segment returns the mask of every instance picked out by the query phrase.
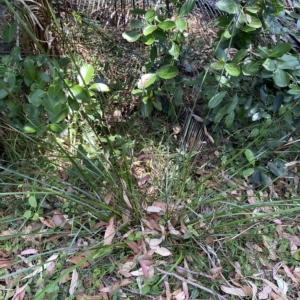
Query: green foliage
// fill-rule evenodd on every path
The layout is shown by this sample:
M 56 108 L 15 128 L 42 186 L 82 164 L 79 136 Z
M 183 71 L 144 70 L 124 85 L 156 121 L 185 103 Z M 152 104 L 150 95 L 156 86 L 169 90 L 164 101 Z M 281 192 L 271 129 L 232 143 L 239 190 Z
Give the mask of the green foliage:
M 21 130 L 25 133 L 35 133 L 40 136 L 49 130 L 55 133 L 59 133 L 65 130 L 69 126 L 65 121 L 67 115 L 73 112 L 84 108 L 88 102 L 90 103 L 96 92 L 109 92 L 109 87 L 103 83 L 91 83 L 94 73 L 94 68 L 90 65 L 83 65 L 79 70 L 77 78 L 79 84 L 68 81 L 62 67 L 66 65 L 66 61 L 64 58 L 57 60 L 49 60 L 46 55 L 41 55 L 34 57 L 27 56 L 23 61 L 20 57 L 20 49 L 16 47 L 11 54 L 3 57 L 0 67 L 0 109 L 6 114 L 6 121 L 19 130 Z
M 141 98 L 141 112 L 143 117 L 147 117 L 154 108 L 165 112 L 169 115 L 173 115 L 175 106 L 181 105 L 182 101 L 182 83 L 177 80 L 177 76 L 179 72 L 177 65 L 181 50 L 185 42 L 185 38 L 183 33 L 187 28 L 187 24 L 183 16 L 190 13 L 193 9 L 195 5 L 195 0 L 189 0 L 182 4 L 179 0 L 172 1 L 177 13 L 175 20 L 168 18 L 168 13 L 163 5 L 159 6 L 160 9 L 150 9 L 146 11 L 137 9 L 131 11 L 132 14 L 141 15 L 144 17 L 142 21 L 135 19 L 130 22 L 132 29 L 123 33 L 123 38 L 130 42 L 135 42 L 140 39 L 146 46 L 149 46 L 149 59 L 143 69 L 143 74 L 137 84 L 138 89 L 133 89 L 132 94 Z M 166 100 L 164 95 L 172 95 L 172 101 Z
M 299 132 L 300 122 L 300 90 L 299 86 L 300 78 L 299 68 L 300 60 L 299 52 L 295 51 L 290 43 L 281 41 L 282 33 L 286 34 L 283 26 L 284 22 L 284 7 L 272 1 L 263 2 L 259 1 L 249 4 L 243 5 L 233 0 L 222 0 L 217 2 L 217 7 L 228 14 L 215 20 L 215 25 L 219 28 L 215 49 L 216 60 L 209 66 L 214 79 L 206 80 L 200 96 L 208 101 L 207 108 L 209 108 L 208 119 L 215 124 L 215 130 L 231 134 L 235 143 L 246 149 L 245 153 L 248 163 L 252 167 L 243 171 L 243 175 L 247 177 L 251 176 L 254 186 L 262 184 L 267 185 L 271 182 L 268 173 L 276 177 L 282 177 L 286 170 L 283 166 L 273 162 L 269 163 L 263 162 L 266 158 L 265 154 L 267 150 L 273 150 L 287 141 L 287 137 L 294 131 Z M 218 92 L 213 94 L 208 91 L 218 86 Z M 236 51 L 232 56 L 228 53 L 232 48 Z M 251 142 L 251 149 L 247 148 Z M 273 40 L 270 38 L 273 33 Z M 238 130 L 239 134 L 235 135 Z

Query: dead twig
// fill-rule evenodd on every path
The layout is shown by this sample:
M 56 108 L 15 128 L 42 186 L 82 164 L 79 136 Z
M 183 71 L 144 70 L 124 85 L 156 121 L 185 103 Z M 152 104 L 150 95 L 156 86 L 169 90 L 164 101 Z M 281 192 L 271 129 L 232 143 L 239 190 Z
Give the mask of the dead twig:
M 201 285 L 178 275 L 174 273 L 168 272 L 159 268 L 155 268 L 161 273 L 176 278 L 181 281 L 191 285 L 207 292 L 217 297 L 222 300 L 226 300 L 226 298 L 224 296 L 220 295 L 214 291 L 207 288 Z

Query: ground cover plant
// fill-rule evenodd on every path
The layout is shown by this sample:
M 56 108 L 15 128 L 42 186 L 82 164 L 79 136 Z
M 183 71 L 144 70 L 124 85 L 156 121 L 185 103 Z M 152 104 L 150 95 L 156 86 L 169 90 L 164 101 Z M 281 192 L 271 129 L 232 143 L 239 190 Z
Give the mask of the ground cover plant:
M 43 12 L 39 21 L 38 6 L 51 15 L 51 27 L 56 43 L 54 52 L 49 52 L 38 28 L 28 33 L 36 55 L 23 55 L 19 46 L 2 58 L 0 69 L 0 219 L 0 299 L 295 299 L 299 299 L 300 261 L 299 220 L 299 55 L 297 48 L 298 33 L 289 26 L 299 23 L 299 8 L 295 2 L 291 9 L 279 1 L 253 1 L 249 3 L 221 0 L 215 4 L 219 11 L 218 17 L 208 29 L 210 40 L 199 27 L 202 21 L 194 13 L 197 2 L 170 0 L 169 6 L 161 5 L 143 9 L 132 9 L 126 27 L 115 29 L 106 19 L 92 20 L 78 10 L 65 10 L 66 20 L 58 19 L 57 7 L 46 2 L 27 3 L 20 12 L 6 3 L 20 26 L 26 25 L 29 17 L 21 18 L 24 11 L 32 8 L 31 27 L 42 25 Z M 12 41 L 18 32 L 16 24 L 10 22 L 3 31 L 3 39 Z

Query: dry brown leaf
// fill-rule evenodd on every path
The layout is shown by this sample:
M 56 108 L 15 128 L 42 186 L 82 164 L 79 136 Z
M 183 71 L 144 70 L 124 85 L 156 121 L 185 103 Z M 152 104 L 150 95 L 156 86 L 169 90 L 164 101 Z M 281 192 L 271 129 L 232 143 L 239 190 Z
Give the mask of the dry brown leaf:
M 89 296 L 82 293 L 83 294 L 80 294 L 76 296 L 76 300 L 101 300 L 105 299 L 101 294 L 94 296 Z
M 149 181 L 150 177 L 150 175 L 146 175 L 142 177 L 138 180 L 138 186 L 141 186 L 145 184 Z
M 47 259 L 46 263 L 45 263 L 41 266 L 37 266 L 34 271 L 30 274 L 24 277 L 23 279 L 26 279 L 34 277 L 36 274 L 40 273 L 49 266 L 53 263 L 55 263 L 55 260 L 58 258 L 59 254 L 54 254 L 49 258 Z
M 67 273 L 66 272 L 68 271 L 68 268 L 63 269 L 60 273 L 62 275 L 64 273 L 66 273 L 61 280 L 60 279 L 59 284 L 63 284 L 69 281 L 70 279 L 71 281 L 71 278 L 70 273 Z
M 256 203 L 256 199 L 255 199 L 253 190 L 252 189 L 248 189 L 247 191 L 248 201 L 250 204 L 254 204 Z
M 161 207 L 155 206 L 148 206 L 146 210 L 148 214 L 149 213 L 156 213 L 162 215 L 164 214 L 164 212 Z
M 51 217 L 39 217 L 40 222 L 46 226 L 52 228 L 53 230 L 56 226 L 55 222 L 54 221 Z
M 108 194 L 104 199 L 105 204 L 109 205 L 109 204 L 114 197 L 114 192 L 113 194 L 112 192 Z
M 23 250 L 21 253 L 21 255 L 29 255 L 38 253 L 38 250 L 34 249 L 26 249 L 28 250 Z
M 72 262 L 70 263 L 77 264 L 81 262 L 81 261 L 85 259 L 85 257 L 78 255 L 76 256 L 74 256 L 68 259 L 67 258 L 67 262 Z M 80 268 L 83 269 L 89 266 L 90 264 L 86 261 L 84 262 L 80 265 Z
M 242 288 L 232 287 L 221 286 L 222 291 L 228 294 L 237 296 L 242 297 L 246 297 L 247 295 Z
M 165 257 L 168 256 L 172 255 L 172 254 L 169 250 L 164 247 L 160 247 L 159 246 L 155 247 L 155 253 L 156 253 L 160 255 Z
M 132 277 L 132 274 L 129 272 L 136 266 L 136 262 L 134 261 L 126 261 L 128 262 L 123 263 L 120 269 L 119 270 L 119 274 L 120 274 L 127 278 Z
M 189 295 L 188 284 L 185 282 L 183 282 L 182 285 L 182 287 L 185 297 L 184 299 L 189 299 Z
M 130 209 L 132 209 L 132 206 L 127 195 L 125 191 L 123 191 L 123 198 L 125 202 Z
M 137 242 L 130 241 L 125 243 L 132 249 L 135 254 L 139 254 L 141 250 L 139 244 L 138 246 Z
M 76 289 L 78 284 L 78 280 L 79 276 L 77 271 L 75 268 L 72 273 L 72 277 L 70 285 L 69 293 L 70 295 L 74 295 L 74 293 Z
M 268 285 L 264 285 L 263 289 L 258 295 L 258 299 L 263 300 L 268 299 L 269 295 L 272 291 L 272 288 Z
M 300 267 L 296 267 L 293 272 L 293 274 L 295 277 L 296 278 L 297 278 L 300 283 Z
M 28 281 L 24 286 L 20 287 L 17 286 L 15 293 L 12 299 L 13 300 L 23 300 L 25 296 L 25 290 L 28 284 Z
M 115 220 L 114 215 L 109 221 L 109 225 L 107 227 L 105 232 L 104 237 L 103 245 L 109 245 L 111 244 L 116 233 L 115 228 L 114 222 Z
M 179 300 L 183 300 L 187 299 L 185 295 L 184 291 L 180 290 L 176 290 L 178 291 L 174 291 L 171 296 L 173 297 L 171 299 Z
M 109 225 L 107 224 L 109 223 L 102 221 L 98 222 L 97 222 L 94 227 L 94 229 L 98 229 L 103 227 L 103 228 Z
M 292 279 L 291 280 L 295 283 L 298 284 L 298 281 L 292 273 L 290 269 L 284 264 L 282 265 L 288 277 Z
M 149 239 L 151 238 L 145 238 L 145 240 L 149 245 L 150 248 L 153 249 L 157 247 L 164 239 L 164 238 L 163 234 L 160 238 L 155 238 Z
M 167 222 L 168 229 L 169 231 L 172 235 L 176 235 L 176 236 L 180 235 L 180 232 L 174 228 L 174 227 L 171 223 L 169 219 Z
M 209 273 L 210 272 L 212 275 L 212 279 L 213 279 L 217 278 L 220 274 L 222 270 L 222 267 L 217 267 L 210 269 Z
M 13 262 L 12 260 L 0 260 L 0 270 L 2 268 L 6 268 L 11 266 Z
M 119 288 L 119 287 L 127 285 L 132 283 L 133 281 L 129 279 L 126 279 L 122 280 L 122 281 L 111 286 L 105 287 L 100 289 L 101 292 L 109 293 L 113 292 Z

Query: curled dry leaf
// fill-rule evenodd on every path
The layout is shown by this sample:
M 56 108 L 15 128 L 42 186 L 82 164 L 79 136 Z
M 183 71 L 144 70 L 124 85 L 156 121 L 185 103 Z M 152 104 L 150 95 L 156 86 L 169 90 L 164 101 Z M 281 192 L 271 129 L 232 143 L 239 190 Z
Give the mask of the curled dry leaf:
M 155 248 L 155 253 L 156 253 L 162 256 L 169 256 L 173 254 L 169 251 L 169 250 L 164 247 L 160 247 L 158 246 L 156 247 Z
M 156 247 L 164 240 L 164 236 L 163 235 L 159 238 L 155 238 L 151 239 L 149 238 L 145 238 L 145 240 L 149 245 L 151 249 L 157 248 Z
M 46 262 L 43 266 L 39 266 L 30 274 L 24 277 L 23 279 L 26 279 L 34 277 L 36 274 L 40 273 L 49 266 L 58 258 L 59 254 L 54 254 L 49 258 L 48 258 Z
M 228 294 L 237 296 L 242 297 L 246 297 L 247 295 L 242 288 L 232 287 L 221 286 L 222 291 Z
M 40 222 L 46 226 L 52 228 L 53 230 L 56 226 L 55 222 L 54 222 L 53 218 L 49 217 L 39 217 Z
M 109 225 L 107 227 L 105 232 L 104 237 L 103 245 L 109 245 L 111 244 L 116 233 L 115 228 L 114 221 L 115 219 L 113 215 L 109 221 Z
M 119 270 L 119 274 L 120 274 L 127 278 L 132 276 L 133 275 L 129 272 L 136 266 L 136 262 L 134 261 L 128 261 L 124 263 Z
M 15 291 L 15 293 L 12 299 L 13 300 L 23 300 L 25 296 L 25 290 L 28 284 L 28 281 L 24 286 L 20 287 L 17 287 Z
M 155 206 L 148 206 L 146 211 L 148 212 L 146 213 L 156 213 L 160 215 L 163 215 L 164 213 L 164 212 L 161 207 Z
M 22 250 L 21 255 L 29 255 L 38 253 L 38 250 L 34 249 L 28 249 L 23 251 Z
M 174 227 L 171 223 L 169 219 L 167 222 L 169 232 L 173 235 L 180 235 L 180 233 L 177 229 L 176 231 Z
M 67 258 L 67 262 L 70 262 L 74 264 L 78 264 L 78 263 L 82 262 L 82 259 L 83 261 L 85 257 L 78 255 L 72 257 L 68 259 Z M 81 264 L 80 263 L 80 268 L 83 269 L 89 266 L 90 264 L 86 261 L 84 262 Z
M 72 273 L 72 277 L 70 285 L 69 293 L 70 295 L 74 295 L 74 293 L 77 287 L 78 283 L 78 277 L 79 279 L 78 273 L 76 269 L 74 269 Z
M 148 182 L 150 178 L 150 175 L 146 175 L 142 177 L 138 180 L 138 185 L 141 186 Z

